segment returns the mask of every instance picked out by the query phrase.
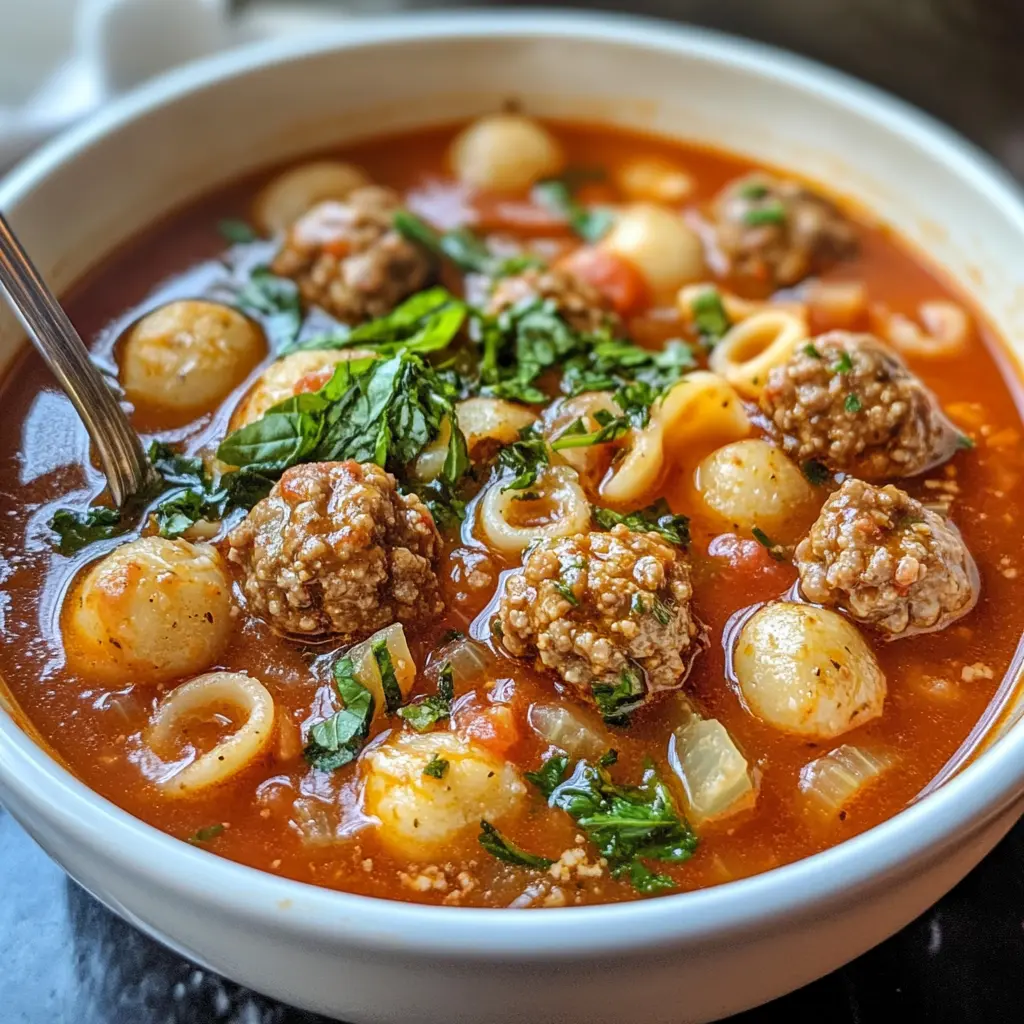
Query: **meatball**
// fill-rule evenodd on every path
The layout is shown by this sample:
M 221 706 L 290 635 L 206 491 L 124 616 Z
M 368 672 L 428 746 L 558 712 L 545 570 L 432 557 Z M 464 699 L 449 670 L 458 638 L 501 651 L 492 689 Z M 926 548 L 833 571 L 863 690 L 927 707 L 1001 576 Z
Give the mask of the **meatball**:
M 786 451 L 798 461 L 817 458 L 836 470 L 871 480 L 917 475 L 948 459 L 955 452 L 959 433 L 943 412 L 935 396 L 908 369 L 897 354 L 872 335 L 832 331 L 795 350 L 786 363 L 771 369 L 760 403 Z
M 434 619 L 443 609 L 435 570 L 442 542 L 430 514 L 418 497 L 399 494 L 394 477 L 375 465 L 348 461 L 303 464 L 287 470 L 269 493 L 228 536 L 230 560 L 244 569 L 242 588 L 251 610 L 284 634 L 306 637 L 336 635 L 352 641 L 397 621 L 416 624 Z
M 232 629 L 232 604 L 229 574 L 219 553 L 208 545 L 148 536 L 121 545 L 92 566 L 66 602 L 63 632 L 70 662 L 88 678 L 113 684 L 136 683 L 160 683 L 203 671 L 218 660 L 230 640 Z
M 354 323 L 388 314 L 403 299 L 424 286 L 431 274 L 431 258 L 393 228 L 393 217 L 401 205 L 398 194 L 384 187 L 369 186 L 355 189 L 344 202 L 329 200 L 317 204 L 294 223 L 272 265 L 275 273 L 294 278 L 305 301 L 319 306 L 343 322 Z
M 700 647 L 703 630 L 691 611 L 692 590 L 689 566 L 683 552 L 650 533 L 633 533 L 621 523 L 608 532 L 591 532 L 560 538 L 534 548 L 526 557 L 522 568 L 508 577 L 494 626 L 505 648 L 515 656 L 536 655 L 538 666 L 555 671 L 579 699 L 598 706 L 608 718 L 633 710 L 657 692 L 681 686 L 693 655 Z
M 495 315 L 520 303 L 532 299 L 550 300 L 561 318 L 574 330 L 583 333 L 593 333 L 605 327 L 615 327 L 618 323 L 618 318 L 603 295 L 591 285 L 567 271 L 558 269 L 530 269 L 518 275 L 503 278 L 496 285 L 488 306 L 488 313 Z
M 972 609 L 979 595 L 979 579 L 975 563 L 955 526 L 892 484 L 880 488 L 851 477 L 828 499 L 812 529 L 796 548 L 795 559 L 804 596 L 817 604 L 838 606 L 859 622 L 872 625 L 890 638 L 943 627 Z
M 840 259 L 853 254 L 858 246 L 854 228 L 832 203 L 796 182 L 755 174 L 731 182 L 717 197 L 714 206 L 717 245 L 735 276 L 753 279 L 773 288 L 792 285 L 812 274 L 819 273 Z

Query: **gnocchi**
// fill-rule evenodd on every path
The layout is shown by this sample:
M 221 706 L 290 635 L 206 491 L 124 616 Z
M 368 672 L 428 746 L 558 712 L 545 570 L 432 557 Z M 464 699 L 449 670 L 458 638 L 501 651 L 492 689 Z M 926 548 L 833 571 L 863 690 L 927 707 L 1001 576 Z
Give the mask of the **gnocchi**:
M 480 746 L 449 732 L 435 732 L 422 735 L 403 733 L 370 751 L 364 758 L 365 811 L 378 821 L 378 834 L 382 842 L 396 854 L 422 861 L 438 856 L 449 856 L 452 845 L 474 834 L 482 817 L 495 824 L 519 811 L 526 796 L 526 787 L 515 768 Z M 435 757 L 449 763 L 441 779 L 424 773 L 424 767 Z
M 169 303 L 142 317 L 126 333 L 119 352 L 120 381 L 129 400 L 138 408 L 170 415 L 176 423 L 186 423 L 199 413 L 211 411 L 235 388 L 240 385 L 266 355 L 267 345 L 261 327 L 237 311 L 219 303 L 194 300 L 183 300 Z
M 765 440 L 749 438 L 725 445 L 707 456 L 699 465 L 695 477 L 696 489 L 713 516 L 726 526 L 747 531 L 757 527 L 784 541 L 794 540 L 810 523 L 816 514 L 815 492 L 801 472 L 778 447 Z
M 746 705 L 757 718 L 783 732 L 823 740 L 831 739 L 881 716 L 887 692 L 886 679 L 872 651 L 856 628 L 836 612 L 798 603 L 779 601 L 763 606 L 742 627 L 732 654 L 734 672 Z
M 231 635 L 233 610 L 230 583 L 223 559 L 212 546 L 150 536 L 126 543 L 113 551 L 92 567 L 68 598 L 64 633 L 70 661 L 88 678 L 111 683 L 159 683 L 203 671 L 219 659 Z
M 565 158 L 560 144 L 543 126 L 533 119 L 518 114 L 502 113 L 483 117 L 472 123 L 456 137 L 450 148 L 450 162 L 456 176 L 462 183 L 482 190 L 505 192 L 526 190 L 541 179 L 556 175 L 564 168 Z

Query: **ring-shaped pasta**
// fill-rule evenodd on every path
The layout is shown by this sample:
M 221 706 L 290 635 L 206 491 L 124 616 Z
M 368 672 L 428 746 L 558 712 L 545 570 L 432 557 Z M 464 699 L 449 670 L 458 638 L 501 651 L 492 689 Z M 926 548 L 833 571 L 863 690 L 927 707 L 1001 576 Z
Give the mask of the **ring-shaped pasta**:
M 719 375 L 706 371 L 696 371 L 684 376 L 652 410 L 648 427 L 634 432 L 626 454 L 600 486 L 600 495 L 613 504 L 634 506 L 649 497 L 661 478 L 666 463 L 666 446 L 678 450 L 689 446 L 706 448 L 701 439 L 727 441 L 746 437 L 750 430 L 750 423 L 737 391 Z
M 805 319 L 788 311 L 765 309 L 730 328 L 712 351 L 709 360 L 710 369 L 723 377 L 745 398 L 757 399 L 765 385 L 771 369 L 784 363 L 800 343 L 808 338 L 808 327 Z
M 245 712 L 246 719 L 234 732 L 180 770 L 158 783 L 165 794 L 172 797 L 190 797 L 229 780 L 265 754 L 272 740 L 275 708 L 272 696 L 259 681 L 243 673 L 219 671 L 202 675 L 174 689 L 159 704 L 150 722 L 145 738 L 147 745 L 158 753 L 178 740 L 182 725 L 186 720 L 218 708 L 230 707 Z
M 934 300 L 921 303 L 917 310 L 922 327 L 901 313 L 891 314 L 884 318 L 883 336 L 903 354 L 912 358 L 931 359 L 948 359 L 963 355 L 967 348 L 972 330 L 971 320 L 963 306 L 955 302 L 944 300 Z
M 551 508 L 545 516 L 545 522 L 519 526 L 514 521 L 514 513 L 523 497 L 523 492 L 511 489 L 504 490 L 508 480 L 499 479 L 492 484 L 484 494 L 480 503 L 477 522 L 484 539 L 489 546 L 509 555 L 519 554 L 534 542 L 580 533 L 588 528 L 591 516 L 591 509 L 574 470 L 566 466 L 549 466 L 542 470 L 530 491 L 538 495 L 537 501 L 541 501 Z
M 694 317 L 694 304 L 707 292 L 716 292 L 730 323 L 736 324 L 764 311 L 781 310 L 806 319 L 808 304 L 803 301 L 791 300 L 781 301 L 775 300 L 767 301 L 746 299 L 731 292 L 725 291 L 712 282 L 706 281 L 686 285 L 677 293 L 677 306 L 685 321 L 690 323 Z

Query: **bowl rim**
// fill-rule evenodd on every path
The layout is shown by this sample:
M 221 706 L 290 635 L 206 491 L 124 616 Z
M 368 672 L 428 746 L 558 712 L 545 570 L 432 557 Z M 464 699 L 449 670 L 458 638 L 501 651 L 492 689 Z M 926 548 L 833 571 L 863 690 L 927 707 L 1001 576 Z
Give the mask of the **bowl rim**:
M 862 898 L 876 888 L 916 872 L 1008 810 L 1024 790 L 1024 726 L 1017 727 L 941 787 L 874 828 L 825 851 L 756 876 L 701 890 L 624 903 L 562 908 L 540 917 L 500 909 L 430 906 L 347 893 L 287 879 L 193 847 L 138 819 L 87 787 L 35 743 L 0 706 L 0 789 L 30 811 L 24 817 L 31 831 L 34 819 L 108 862 L 188 906 L 201 902 L 236 921 L 248 920 L 287 938 L 411 957 L 560 961 L 730 941 L 759 929 L 772 929 Z M 912 106 L 854 78 L 778 48 L 701 28 L 626 15 L 555 11 L 447 11 L 357 20 L 319 29 L 318 34 L 265 41 L 231 50 L 159 76 L 48 143 L 0 181 L 0 209 L 6 209 L 62 165 L 118 128 L 184 96 L 254 70 L 330 52 L 398 43 L 499 38 L 558 38 L 639 46 L 730 66 L 821 96 L 826 102 L 851 109 L 930 153 L 1005 213 L 1024 238 L 1024 199 L 1011 175 L 966 139 Z

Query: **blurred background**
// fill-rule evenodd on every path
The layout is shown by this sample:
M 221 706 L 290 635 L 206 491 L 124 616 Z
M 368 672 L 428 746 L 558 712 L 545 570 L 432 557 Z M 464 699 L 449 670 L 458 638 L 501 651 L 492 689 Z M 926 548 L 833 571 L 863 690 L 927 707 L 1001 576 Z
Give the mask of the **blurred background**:
M 1018 101 L 1024 92 L 1024 0 L 584 0 L 557 6 L 619 11 L 662 17 L 722 29 L 801 52 L 889 89 L 936 115 L 980 143 L 1024 180 L 1024 114 Z M 9 164 L 51 132 L 149 76 L 188 59 L 252 39 L 313 29 L 321 21 L 459 5 L 436 0 L 0 0 L 0 167 Z M 473 7 L 523 7 L 542 6 L 508 0 L 478 1 Z

